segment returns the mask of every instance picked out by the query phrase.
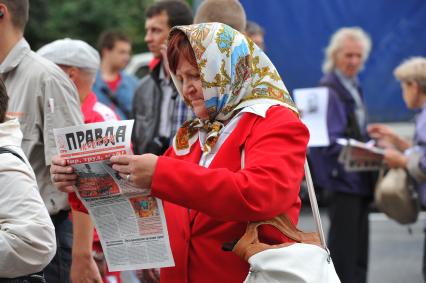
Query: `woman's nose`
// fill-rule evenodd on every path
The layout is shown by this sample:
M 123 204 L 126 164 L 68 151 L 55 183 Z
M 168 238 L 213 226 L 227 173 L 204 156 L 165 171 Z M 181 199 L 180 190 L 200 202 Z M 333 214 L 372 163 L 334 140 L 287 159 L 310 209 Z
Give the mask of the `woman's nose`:
M 189 83 L 185 83 L 184 86 L 184 90 L 188 97 L 189 97 L 193 94 L 194 88 L 194 86 L 193 85 Z

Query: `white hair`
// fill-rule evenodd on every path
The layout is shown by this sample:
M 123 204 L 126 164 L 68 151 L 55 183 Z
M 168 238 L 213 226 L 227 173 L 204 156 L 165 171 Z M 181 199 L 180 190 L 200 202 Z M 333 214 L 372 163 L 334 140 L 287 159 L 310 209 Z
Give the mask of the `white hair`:
M 84 73 L 84 79 L 88 81 L 91 81 L 91 83 L 94 83 L 96 79 L 97 71 L 96 69 L 86 68 L 77 68 Z
M 398 67 L 395 68 L 394 72 L 394 76 L 400 81 L 408 81 L 412 80 L 418 83 L 423 93 L 426 93 L 426 57 L 413 57 L 402 62 Z
M 349 38 L 360 42 L 363 47 L 362 62 L 361 70 L 364 64 L 368 57 L 371 49 L 371 40 L 368 34 L 363 30 L 359 27 L 344 27 L 336 31 L 332 36 L 328 45 L 325 50 L 325 59 L 323 63 L 322 68 L 323 73 L 328 73 L 332 72 L 335 68 L 335 64 L 334 59 L 336 52 L 341 48 L 343 41 Z

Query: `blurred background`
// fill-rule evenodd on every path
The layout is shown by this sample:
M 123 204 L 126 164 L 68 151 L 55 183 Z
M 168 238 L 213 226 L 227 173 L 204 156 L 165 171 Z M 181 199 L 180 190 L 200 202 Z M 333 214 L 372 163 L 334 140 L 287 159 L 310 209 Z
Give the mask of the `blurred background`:
M 361 77 L 371 121 L 393 122 L 412 121 L 413 114 L 404 106 L 399 85 L 392 75 L 392 70 L 406 57 L 426 55 L 426 0 L 300 0 L 296 1 L 286 0 L 240 0 L 246 11 L 248 19 L 258 23 L 264 28 L 266 52 L 276 66 L 290 91 L 296 88 L 316 86 L 321 74 L 321 65 L 323 58 L 323 50 L 327 44 L 330 36 L 334 31 L 343 26 L 359 26 L 370 34 L 373 44 L 372 52 Z M 44 44 L 58 38 L 67 37 L 82 39 L 95 46 L 98 35 L 105 29 L 113 27 L 124 31 L 133 39 L 133 54 L 148 52 L 144 40 L 144 10 L 153 0 L 79 0 L 65 1 L 31 0 L 30 21 L 25 35 L 33 49 L 37 49 Z M 187 0 L 195 11 L 202 0 Z M 142 62 L 150 61 L 149 57 Z M 140 71 L 139 76 L 146 72 Z
M 372 52 L 363 72 L 360 75 L 369 112 L 369 122 L 388 122 L 397 127 L 397 132 L 408 137 L 412 133 L 414 113 L 407 110 L 402 100 L 400 87 L 392 73 L 393 69 L 405 59 L 414 56 L 426 56 L 426 0 L 240 0 L 246 11 L 247 19 L 258 23 L 265 31 L 265 51 L 277 68 L 289 90 L 316 86 L 321 76 L 321 67 L 324 55 L 324 50 L 332 33 L 342 26 L 358 26 L 368 32 L 373 42 Z M 144 41 L 144 10 L 155 0 L 71 0 L 67 1 L 51 0 L 31 0 L 30 19 L 25 36 L 34 50 L 58 38 L 68 37 L 85 40 L 95 47 L 100 33 L 106 29 L 115 28 L 125 32 L 133 41 L 133 56 L 126 70 L 140 77 L 147 73 L 148 65 L 152 58 Z M 421 273 L 423 234 L 426 212 L 422 212 L 418 222 L 409 227 L 396 224 L 381 214 L 375 213 L 370 215 L 372 230 L 369 282 L 424 282 Z M 314 229 L 310 209 L 305 207 L 301 216 L 301 227 L 309 230 Z M 195 12 L 202 0 L 186 0 Z M 322 211 L 325 229 L 329 224 Z

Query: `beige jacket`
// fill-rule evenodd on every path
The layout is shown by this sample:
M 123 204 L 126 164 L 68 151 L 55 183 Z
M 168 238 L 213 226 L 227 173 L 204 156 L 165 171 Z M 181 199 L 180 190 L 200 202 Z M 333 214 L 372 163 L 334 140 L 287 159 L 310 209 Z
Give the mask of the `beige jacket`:
M 22 139 L 22 134 L 18 121 L 14 119 L 10 119 L 0 125 L 0 146 L 8 148 L 16 152 L 26 160 L 26 165 L 14 155 L 7 153 L 0 154 L 0 252 L 0 278 L 11 278 L 25 275 L 40 271 L 50 262 L 56 251 L 56 244 L 54 227 L 38 190 L 35 175 L 20 147 Z
M 41 57 L 33 52 L 25 39 L 21 39 L 12 49 L 0 66 L 0 74 L 4 79 L 7 91 L 10 98 L 8 108 L 8 114 L 18 118 L 23 133 L 22 148 L 35 172 L 40 193 L 50 214 L 54 215 L 63 210 L 69 210 L 67 194 L 56 189 L 51 182 L 49 168 L 52 156 L 57 154 L 56 146 L 52 129 L 84 124 L 80 108 L 80 104 L 77 92 L 73 84 L 63 71 L 53 63 Z

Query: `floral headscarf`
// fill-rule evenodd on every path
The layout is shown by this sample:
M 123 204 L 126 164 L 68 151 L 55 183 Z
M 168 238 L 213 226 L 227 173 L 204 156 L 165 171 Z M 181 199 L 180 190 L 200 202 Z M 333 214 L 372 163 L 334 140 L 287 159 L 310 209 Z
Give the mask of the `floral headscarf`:
M 169 35 L 181 30 L 187 37 L 194 52 L 200 74 L 205 104 L 209 117 L 209 121 L 203 121 L 197 118 L 185 122 L 177 132 L 173 144 L 175 151 L 178 155 L 183 155 L 188 153 L 192 144 L 197 140 L 199 130 L 207 131 L 207 137 L 203 144 L 203 152 L 208 153 L 217 141 L 224 122 L 233 117 L 240 109 L 257 104 L 283 105 L 297 113 L 297 110 L 281 78 L 272 63 L 264 52 L 242 34 L 228 26 L 220 23 L 204 23 L 191 25 L 174 27 Z M 182 94 L 182 86 L 174 79 L 178 91 Z

